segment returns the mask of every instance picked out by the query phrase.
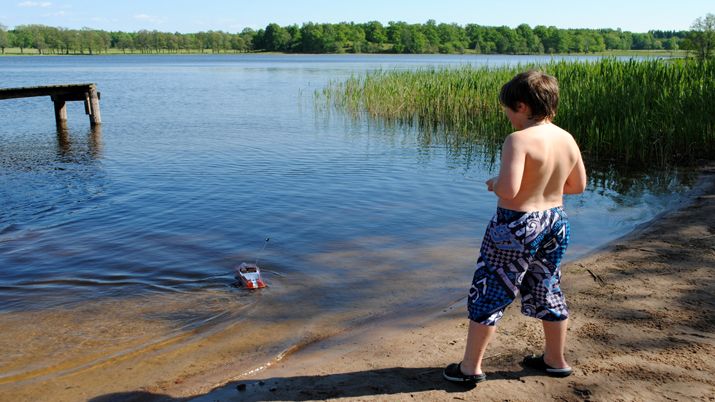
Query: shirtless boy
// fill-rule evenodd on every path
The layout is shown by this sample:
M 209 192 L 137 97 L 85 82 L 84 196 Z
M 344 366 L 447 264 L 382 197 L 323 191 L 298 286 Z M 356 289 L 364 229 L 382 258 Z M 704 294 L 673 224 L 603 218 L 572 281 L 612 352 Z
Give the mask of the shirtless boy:
M 499 99 L 509 120 L 516 131 L 508 136 L 503 145 L 499 175 L 486 181 L 487 189 L 494 192 L 498 198 L 498 208 L 485 233 L 468 299 L 469 327 L 465 352 L 462 362 L 449 365 L 443 372 L 444 378 L 452 382 L 473 384 L 486 380 L 481 364 L 486 348 L 496 329 L 495 325 L 502 316 L 505 308 L 520 294 L 523 314 L 542 320 L 545 339 L 544 355 L 526 357 L 523 362 L 525 366 L 540 370 L 550 376 L 565 377 L 573 373 L 564 357 L 564 352 L 569 313 L 560 286 L 560 263 L 569 242 L 570 229 L 567 216 L 563 209 L 563 194 L 575 194 L 583 192 L 587 181 L 586 172 L 578 146 L 570 134 L 552 123 L 558 106 L 559 94 L 558 84 L 555 78 L 538 71 L 531 70 L 517 75 L 502 87 Z

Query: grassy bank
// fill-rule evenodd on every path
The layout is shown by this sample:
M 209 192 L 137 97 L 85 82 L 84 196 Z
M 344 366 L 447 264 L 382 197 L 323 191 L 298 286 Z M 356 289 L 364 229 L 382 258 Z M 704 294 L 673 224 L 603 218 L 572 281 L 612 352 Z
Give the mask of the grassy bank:
M 464 67 L 456 69 L 425 69 L 414 71 L 376 71 L 341 82 L 333 82 L 317 95 L 330 105 L 357 115 L 366 114 L 391 122 L 417 124 L 426 129 L 444 129 L 474 141 L 497 144 L 511 131 L 497 99 L 501 86 L 515 74 L 528 68 L 538 68 L 557 77 L 561 88 L 561 101 L 556 123 L 573 133 L 588 158 L 595 161 L 611 160 L 630 165 L 649 165 L 693 164 L 702 159 L 713 159 L 715 155 L 715 109 L 710 99 L 715 99 L 715 62 L 701 63 L 685 60 L 628 60 L 603 59 L 597 62 L 552 62 L 544 65 L 489 68 Z

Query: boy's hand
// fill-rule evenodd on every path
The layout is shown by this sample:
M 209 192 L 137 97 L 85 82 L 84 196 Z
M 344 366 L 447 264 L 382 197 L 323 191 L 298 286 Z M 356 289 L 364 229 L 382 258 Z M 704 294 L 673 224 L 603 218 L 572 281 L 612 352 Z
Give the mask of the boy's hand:
M 488 191 L 493 192 L 494 190 L 494 186 L 498 178 L 498 176 L 497 176 L 487 180 L 486 183 Z

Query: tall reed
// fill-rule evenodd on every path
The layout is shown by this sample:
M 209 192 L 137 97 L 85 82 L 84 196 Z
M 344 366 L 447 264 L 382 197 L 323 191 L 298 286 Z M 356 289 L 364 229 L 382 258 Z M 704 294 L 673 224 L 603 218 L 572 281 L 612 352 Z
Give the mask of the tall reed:
M 663 166 L 674 164 L 692 164 L 702 159 L 715 160 L 715 62 L 698 63 L 687 60 L 630 60 L 602 59 L 595 62 L 554 61 L 546 64 L 491 68 L 486 67 L 432 68 L 409 71 L 374 71 L 339 82 L 332 82 L 317 95 L 330 105 L 357 115 L 363 114 L 393 122 L 417 124 L 426 129 L 444 128 L 465 139 L 498 145 L 511 130 L 498 102 L 498 94 L 501 86 L 519 72 L 535 67 L 557 77 L 561 91 L 561 101 L 555 122 L 573 134 L 584 152 L 591 160 L 614 161 L 628 165 Z

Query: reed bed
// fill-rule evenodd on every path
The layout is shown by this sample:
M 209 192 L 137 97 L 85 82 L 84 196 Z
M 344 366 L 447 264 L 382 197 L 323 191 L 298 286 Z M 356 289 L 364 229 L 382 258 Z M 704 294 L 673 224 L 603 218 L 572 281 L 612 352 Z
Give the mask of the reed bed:
M 512 130 L 498 102 L 498 94 L 501 86 L 519 72 L 529 68 L 537 68 L 557 77 L 561 90 L 561 101 L 555 123 L 572 133 L 588 158 L 593 161 L 614 161 L 619 164 L 649 166 L 692 165 L 703 159 L 713 160 L 715 151 L 715 61 L 700 63 L 689 60 L 618 60 L 609 58 L 593 62 L 554 61 L 546 64 L 491 68 L 486 67 L 434 68 L 411 71 L 374 71 L 339 82 L 332 82 L 316 95 L 329 105 L 358 116 L 366 114 L 389 122 L 416 124 L 427 131 L 446 130 L 461 139 L 457 142 L 471 141 L 486 144 L 500 144 L 504 137 Z

